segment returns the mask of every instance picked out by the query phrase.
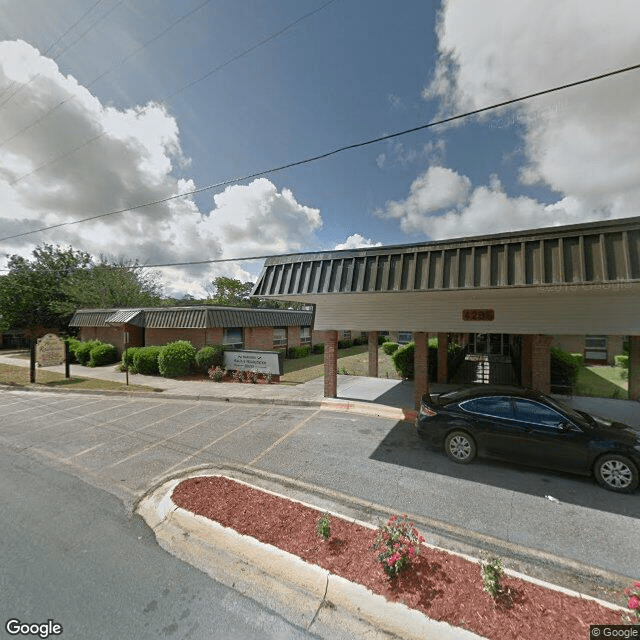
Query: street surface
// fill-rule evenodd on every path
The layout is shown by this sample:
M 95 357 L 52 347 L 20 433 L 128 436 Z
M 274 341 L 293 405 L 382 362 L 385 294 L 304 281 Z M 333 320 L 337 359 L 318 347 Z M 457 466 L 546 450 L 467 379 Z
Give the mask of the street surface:
M 640 517 L 640 495 L 619 495 L 600 488 L 592 479 L 519 468 L 506 464 L 478 461 L 468 466 L 455 465 L 442 454 L 425 450 L 411 424 L 381 418 L 301 407 L 116 396 L 0 391 L 0 444 L 64 470 L 120 497 L 130 509 L 144 492 L 167 477 L 200 466 L 231 466 L 254 473 L 282 476 L 294 491 L 298 483 L 332 495 L 345 495 L 427 520 L 431 519 L 450 525 L 459 531 L 488 536 L 631 577 L 640 565 L 640 547 L 629 542 L 636 539 Z
M 118 499 L 73 477 L 18 454 L 2 451 L 0 455 L 0 541 L 0 583 L 2 622 L 1 638 L 26 636 L 10 636 L 5 627 L 7 620 L 16 619 L 23 623 L 46 623 L 49 619 L 62 626 L 62 634 L 48 637 L 67 640 L 90 640 L 182 638 L 209 640 L 303 640 L 317 637 L 295 626 L 252 600 L 221 584 L 162 550 L 157 544 L 153 533 L 138 516 L 129 517 Z

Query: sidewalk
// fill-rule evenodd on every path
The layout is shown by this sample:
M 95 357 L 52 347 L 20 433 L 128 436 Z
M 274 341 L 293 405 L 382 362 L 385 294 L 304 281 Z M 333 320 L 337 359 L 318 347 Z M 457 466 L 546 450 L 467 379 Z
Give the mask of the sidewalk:
M 347 411 L 411 421 L 415 420 L 414 395 L 413 381 L 342 375 L 338 375 L 337 398 L 324 398 L 324 377 L 317 378 L 305 383 L 295 385 L 281 384 L 254 384 L 218 383 L 208 380 L 180 380 L 136 374 L 129 374 L 129 384 L 148 386 L 165 398 L 248 402 L 306 406 L 316 406 L 341 411 Z M 615 399 L 572 396 L 555 396 L 574 408 L 619 421 L 634 427 L 640 427 L 640 404 L 635 401 Z M 72 364 L 69 371 L 72 377 L 96 378 L 124 383 L 126 378 L 124 373 L 118 371 L 116 365 L 93 368 Z M 28 360 L 0 354 L 0 363 L 29 367 Z M 460 385 L 430 384 L 430 393 L 443 393 Z M 64 365 L 57 365 L 46 370 L 64 374 Z

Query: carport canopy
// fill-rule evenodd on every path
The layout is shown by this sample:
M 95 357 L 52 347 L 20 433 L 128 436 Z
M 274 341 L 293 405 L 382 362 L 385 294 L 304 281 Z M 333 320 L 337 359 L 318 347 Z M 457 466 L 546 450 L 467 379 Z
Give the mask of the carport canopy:
M 630 365 L 629 396 L 640 399 L 640 217 L 628 218 L 414 244 L 275 256 L 267 259 L 251 295 L 315 305 L 314 330 L 330 332 L 345 329 L 369 332 L 404 330 L 413 332 L 416 343 L 416 395 L 428 388 L 425 357 L 428 333 L 507 333 L 528 336 L 532 359 L 549 353 L 550 336 L 564 334 L 626 335 L 630 337 Z M 325 395 L 335 395 L 333 363 L 334 350 L 325 344 Z M 531 379 L 531 386 L 541 386 Z

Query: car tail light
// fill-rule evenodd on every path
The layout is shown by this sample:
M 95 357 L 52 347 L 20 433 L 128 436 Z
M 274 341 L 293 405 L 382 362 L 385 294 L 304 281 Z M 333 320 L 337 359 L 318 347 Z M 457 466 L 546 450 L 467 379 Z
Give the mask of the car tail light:
M 437 412 L 435 411 L 423 404 L 421 404 L 419 414 L 419 416 L 424 417 L 432 417 L 437 415 Z

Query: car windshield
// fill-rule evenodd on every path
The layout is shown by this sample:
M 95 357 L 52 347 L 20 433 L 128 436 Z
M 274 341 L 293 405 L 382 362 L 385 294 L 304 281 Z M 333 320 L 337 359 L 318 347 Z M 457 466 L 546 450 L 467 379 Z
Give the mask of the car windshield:
M 582 414 L 563 402 L 549 396 L 543 395 L 545 401 L 551 406 L 562 411 L 572 420 L 580 424 L 592 424 L 592 421 L 588 419 Z

